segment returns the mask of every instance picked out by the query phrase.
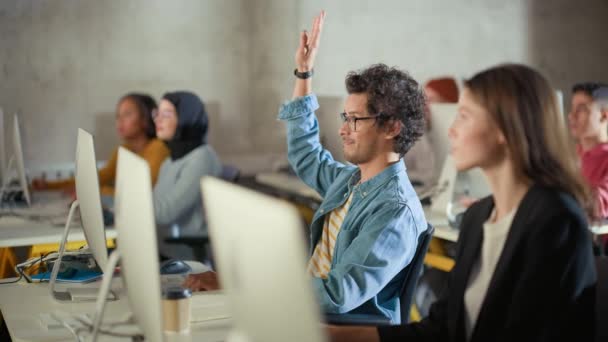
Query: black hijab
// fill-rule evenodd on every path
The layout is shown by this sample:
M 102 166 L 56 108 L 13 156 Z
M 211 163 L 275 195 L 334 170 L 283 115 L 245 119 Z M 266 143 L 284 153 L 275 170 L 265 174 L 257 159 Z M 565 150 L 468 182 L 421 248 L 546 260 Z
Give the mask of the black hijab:
M 169 149 L 172 160 L 176 160 L 181 158 L 196 148 L 207 143 L 207 134 L 209 122 L 207 113 L 204 105 L 198 96 L 190 92 L 182 91 L 165 93 L 162 98 L 167 100 L 173 104 L 177 112 L 178 122 L 175 134 L 171 140 L 165 142 Z

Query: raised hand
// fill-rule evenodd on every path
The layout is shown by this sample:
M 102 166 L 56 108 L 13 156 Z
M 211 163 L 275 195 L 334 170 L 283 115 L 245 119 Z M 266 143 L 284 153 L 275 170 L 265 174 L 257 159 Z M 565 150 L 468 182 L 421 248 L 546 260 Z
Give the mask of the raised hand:
M 310 71 L 313 67 L 316 55 L 318 49 L 325 16 L 325 11 L 321 11 L 314 19 L 312 29 L 310 33 L 305 30 L 300 33 L 300 41 L 295 56 L 296 66 L 299 72 L 303 72 Z

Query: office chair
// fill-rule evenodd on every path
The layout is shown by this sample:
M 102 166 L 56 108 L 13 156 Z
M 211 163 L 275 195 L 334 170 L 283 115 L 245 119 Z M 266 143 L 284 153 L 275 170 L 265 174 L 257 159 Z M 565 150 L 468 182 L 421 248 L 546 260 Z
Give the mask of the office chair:
M 604 341 L 608 341 L 608 327 L 605 323 L 608 319 L 608 256 L 600 256 L 596 258 L 597 281 L 596 288 L 596 342 Z
M 400 295 L 400 303 L 401 325 L 409 323 L 410 311 L 417 283 L 421 275 L 425 256 L 427 252 L 430 241 L 434 232 L 434 228 L 428 223 L 427 230 L 420 235 L 418 239 L 418 243 L 415 254 L 409 265 L 403 271 L 405 274 Z M 338 325 L 371 325 L 375 326 L 382 325 L 390 325 L 392 324 L 389 318 L 375 315 L 357 314 L 325 314 L 326 323 Z

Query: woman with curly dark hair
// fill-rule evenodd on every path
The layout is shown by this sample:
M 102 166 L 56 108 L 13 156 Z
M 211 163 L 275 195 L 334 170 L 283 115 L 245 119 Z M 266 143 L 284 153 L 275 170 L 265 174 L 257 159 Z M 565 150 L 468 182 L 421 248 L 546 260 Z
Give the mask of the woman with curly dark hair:
M 459 112 L 449 131 L 451 154 L 458 170 L 481 167 L 494 194 L 479 201 L 467 210 L 462 221 L 455 266 L 450 273 L 446 288 L 438 301 L 432 305 L 429 316 L 419 322 L 401 326 L 383 327 L 329 327 L 334 341 L 592 341 L 594 334 L 596 274 L 584 208 L 589 208 L 586 190 L 578 174 L 573 150 L 569 146 L 564 119 L 559 113 L 554 92 L 545 78 L 531 68 L 520 65 L 502 65 L 481 72 L 466 82 L 459 104 Z

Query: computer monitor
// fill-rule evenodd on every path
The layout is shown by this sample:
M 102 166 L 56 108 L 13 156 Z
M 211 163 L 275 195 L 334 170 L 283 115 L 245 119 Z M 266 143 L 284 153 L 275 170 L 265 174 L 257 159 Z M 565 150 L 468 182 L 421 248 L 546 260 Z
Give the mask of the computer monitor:
M 561 90 L 555 90 L 557 105 L 559 112 L 562 116 L 565 114 L 564 106 L 564 102 L 563 93 Z
M 26 176 L 25 169 L 23 153 L 19 122 L 17 114 L 15 113 L 13 123 L 13 143 L 14 159 L 16 166 L 18 179 L 25 199 L 28 206 L 32 206 L 32 201 Z
M 297 209 L 284 201 L 261 194 L 212 177 L 204 177 L 201 182 L 202 195 L 215 259 L 221 284 L 227 295 L 232 308 L 235 329 L 229 335 L 240 341 L 262 341 L 271 342 L 278 341 L 307 342 L 326 341 L 320 327 L 320 311 L 313 294 L 311 280 L 305 269 L 306 260 L 301 221 Z
M 118 234 L 117 249 L 121 262 L 121 274 L 131 308 L 135 319 L 142 330 L 146 341 L 159 342 L 163 340 L 163 322 L 161 302 L 161 283 L 159 271 L 157 240 L 154 213 L 150 171 L 146 161 L 123 147 L 119 147 L 115 199 L 115 226 Z
M 431 128 L 428 133 L 429 139 L 435 156 L 436 164 L 435 175 L 440 176 L 441 173 L 444 167 L 443 162 L 449 153 L 449 146 L 448 131 L 457 114 L 457 104 L 449 103 L 432 103 L 428 106 L 431 113 Z
M 6 173 L 6 158 L 5 139 L 5 135 L 4 114 L 3 110 L 0 106 L 0 184 L 4 184 L 4 181 L 7 176 Z
M 83 129 L 78 129 L 75 178 L 76 195 L 79 205 L 81 221 L 84 233 L 89 247 L 97 263 L 104 272 L 104 268 L 107 263 L 108 256 L 106 244 L 106 238 L 104 226 L 101 202 L 101 198 L 93 136 Z
M 81 223 L 88 246 L 98 266 L 104 272 L 108 260 L 105 230 L 102 213 L 101 200 L 93 136 L 83 129 L 78 129 L 76 153 L 76 170 L 75 179 L 77 200 L 72 204 L 60 246 L 59 259 L 63 257 L 65 246 L 71 225 L 72 217 L 77 207 L 80 211 Z M 70 289 L 66 291 L 55 291 L 55 284 L 59 267 L 60 261 L 54 265 L 50 281 L 50 290 L 54 298 L 58 300 L 94 300 L 96 296 L 96 291 L 80 290 Z M 78 296 L 74 295 L 73 291 L 78 291 Z

